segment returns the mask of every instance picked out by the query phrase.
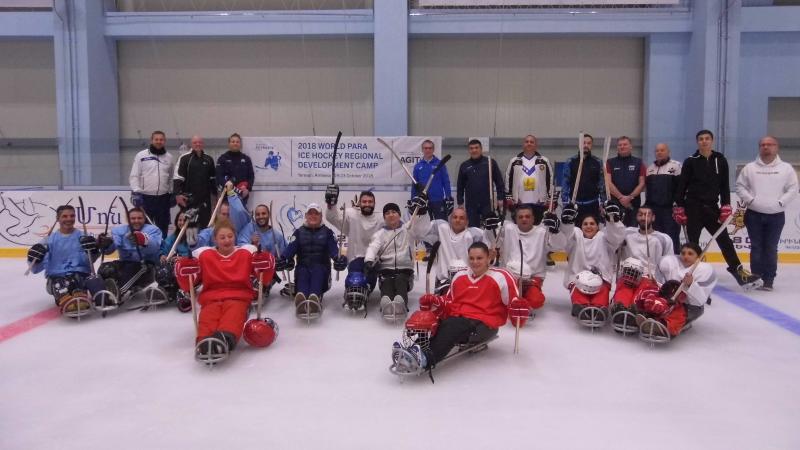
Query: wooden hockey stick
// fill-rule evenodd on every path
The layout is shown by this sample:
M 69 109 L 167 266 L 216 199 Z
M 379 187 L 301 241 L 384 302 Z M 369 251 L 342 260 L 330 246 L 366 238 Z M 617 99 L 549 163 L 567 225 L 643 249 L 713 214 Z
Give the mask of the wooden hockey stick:
M 398 162 L 413 184 L 417 185 L 417 182 L 411 173 L 405 165 L 402 160 L 392 147 L 384 140 L 381 137 L 376 140 L 389 150 Z M 432 180 L 433 175 L 431 175 Z
M 713 243 L 720 234 L 727 229 L 727 227 L 733 219 L 733 214 L 731 214 L 720 226 L 711 237 L 697 259 L 690 268 L 687 274 L 692 274 L 703 259 Z M 670 303 L 674 303 L 680 294 L 686 288 L 686 284 L 683 279 L 679 287 L 670 299 Z
M 520 276 L 518 282 L 518 293 L 521 297 L 523 295 L 522 290 L 522 282 L 524 271 L 523 269 L 524 261 L 523 245 L 521 239 L 518 241 L 520 252 Z M 516 317 L 515 329 L 515 333 L 514 354 L 519 354 L 519 345 L 520 323 L 520 319 Z
M 606 202 L 611 199 L 610 184 L 610 178 L 611 174 L 607 170 L 607 165 L 610 149 L 611 141 L 611 137 L 606 136 L 604 140 L 604 151 L 602 171 L 603 175 L 606 198 Z
M 577 172 L 575 181 L 573 186 L 573 190 L 571 198 L 571 203 L 575 204 L 577 197 L 583 167 L 584 159 L 583 144 L 584 138 L 584 134 L 582 131 L 579 135 L 579 142 L 578 146 L 579 152 L 579 164 Z
M 211 227 L 214 225 L 216 217 L 223 201 L 227 193 L 227 189 L 223 188 L 222 192 L 220 194 L 207 226 L 207 227 Z

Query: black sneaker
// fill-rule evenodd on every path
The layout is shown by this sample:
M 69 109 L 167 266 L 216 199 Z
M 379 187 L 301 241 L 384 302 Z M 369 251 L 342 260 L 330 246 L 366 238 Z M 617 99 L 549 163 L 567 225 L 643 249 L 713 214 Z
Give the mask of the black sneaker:
M 758 290 L 767 291 L 773 291 L 773 280 L 764 280 L 762 286 L 758 287 Z
M 751 273 L 740 264 L 736 269 L 730 268 L 727 269 L 734 277 L 739 285 L 741 286 L 746 290 L 760 287 L 764 283 L 759 276 Z

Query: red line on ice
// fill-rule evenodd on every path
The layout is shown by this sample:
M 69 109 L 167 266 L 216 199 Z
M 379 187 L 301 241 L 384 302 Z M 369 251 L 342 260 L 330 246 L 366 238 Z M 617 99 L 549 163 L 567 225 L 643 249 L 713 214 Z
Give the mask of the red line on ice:
M 0 343 L 45 324 L 56 318 L 60 317 L 60 312 L 58 307 L 52 307 L 16 321 L 4 326 L 0 327 Z

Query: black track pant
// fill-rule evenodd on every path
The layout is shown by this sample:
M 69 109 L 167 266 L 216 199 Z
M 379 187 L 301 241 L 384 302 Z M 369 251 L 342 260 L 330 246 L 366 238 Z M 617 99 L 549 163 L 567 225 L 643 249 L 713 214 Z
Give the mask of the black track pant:
M 685 208 L 687 219 L 687 230 L 688 240 L 699 245 L 699 241 L 702 229 L 705 228 L 709 233 L 713 235 L 721 225 L 718 220 L 720 211 L 717 205 L 710 206 L 687 202 Z M 716 241 L 729 268 L 736 269 L 741 263 L 736 252 L 733 244 L 727 232 L 723 232 L 717 237 Z
M 440 323 L 436 335 L 431 339 L 430 346 L 430 352 L 426 355 L 428 360 L 428 367 L 432 367 L 444 358 L 445 358 L 452 348 L 459 344 L 471 342 L 478 343 L 486 340 L 497 334 L 498 330 L 495 328 L 490 328 L 482 322 L 478 320 L 461 317 L 452 317 L 444 319 Z
M 408 293 L 411 276 L 413 276 L 413 270 L 409 269 L 403 269 L 399 270 L 380 270 L 380 288 L 381 296 L 387 296 L 391 299 L 398 295 L 402 297 L 407 307 L 408 299 Z

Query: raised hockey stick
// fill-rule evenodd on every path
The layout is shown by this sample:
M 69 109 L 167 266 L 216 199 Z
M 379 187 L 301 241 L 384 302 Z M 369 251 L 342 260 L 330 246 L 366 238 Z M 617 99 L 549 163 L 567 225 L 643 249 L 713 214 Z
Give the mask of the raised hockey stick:
M 523 266 L 524 264 L 524 260 L 523 245 L 521 239 L 518 241 L 520 253 L 520 276 L 518 282 L 518 294 L 522 297 L 522 281 L 524 274 Z M 515 333 L 514 354 L 519 354 L 519 343 L 520 325 L 520 321 L 517 317 L 515 325 Z
M 573 185 L 573 190 L 571 198 L 571 203 L 575 203 L 577 198 L 578 190 L 583 168 L 584 159 L 583 144 L 584 138 L 584 134 L 582 131 L 579 135 L 579 141 L 578 145 L 579 155 L 579 163 L 575 181 Z
M 606 201 L 611 200 L 611 193 L 609 188 L 610 184 L 610 178 L 611 174 L 607 172 L 607 163 L 610 151 L 611 137 L 606 136 L 604 140 L 604 147 L 603 164 L 602 169 L 605 191 L 606 197 Z
M 184 224 L 179 231 L 179 233 L 176 238 L 176 239 L 166 257 L 167 261 L 171 259 L 176 253 L 178 244 L 180 243 L 189 225 L 190 221 L 188 218 L 185 218 Z M 184 216 L 185 217 L 185 213 Z
M 283 227 L 281 222 L 279 220 L 278 225 L 280 229 L 283 238 L 285 242 L 286 241 L 284 228 Z M 285 274 L 287 283 L 291 283 L 291 272 L 289 271 L 284 271 L 284 276 Z M 279 257 L 280 259 L 280 256 L 278 252 Z
M 340 232 L 337 238 L 338 244 L 338 256 L 341 257 L 343 253 L 343 247 L 345 239 L 344 230 L 345 223 L 346 219 L 346 212 L 345 203 L 340 208 L 342 211 L 342 223 L 341 227 Z M 340 281 L 340 271 L 336 271 L 336 281 Z
M 102 234 L 106 237 L 108 234 L 109 227 L 111 220 L 111 212 L 117 199 L 120 197 L 114 196 L 111 201 L 108 208 L 106 216 L 106 222 L 104 230 Z M 101 250 L 100 261 L 100 265 L 102 265 L 104 261 L 105 256 L 105 252 Z
M 432 245 L 430 253 L 428 257 L 427 265 L 426 270 L 426 285 L 425 294 L 431 294 L 430 283 L 430 276 L 441 242 L 437 241 Z
M 84 235 L 88 236 L 87 221 L 88 223 L 85 207 L 83 200 L 81 196 L 79 196 L 79 208 L 81 212 L 81 217 L 79 221 L 81 223 Z M 91 276 L 96 278 L 96 271 L 94 266 L 94 262 L 92 258 L 91 252 L 87 250 L 86 252 L 91 271 Z
M 492 159 L 490 154 L 487 154 L 488 168 L 488 176 L 490 204 L 490 209 L 493 213 L 496 209 L 496 193 L 494 188 L 493 179 L 493 174 Z
M 342 131 L 339 131 L 337 135 L 333 149 L 332 165 L 331 176 L 332 176 L 331 180 L 331 184 L 335 184 L 335 178 L 336 158 L 338 150 L 338 146 L 342 137 Z
M 398 162 L 413 184 L 416 185 L 417 182 L 411 173 L 405 165 L 400 157 L 390 145 L 386 141 L 381 138 L 377 138 L 377 141 L 389 150 Z M 431 178 L 432 180 L 433 175 L 432 173 Z
M 227 194 L 227 189 L 223 188 L 222 192 L 220 194 L 207 226 L 208 228 L 213 226 L 220 207 L 224 199 Z
M 281 252 L 277 240 L 275 236 L 276 230 L 274 226 L 273 217 L 273 211 L 272 207 L 274 202 L 270 201 L 269 210 L 269 226 L 271 231 L 271 235 L 273 242 L 273 247 L 275 251 L 275 255 L 279 260 L 281 257 Z M 287 282 L 289 282 L 287 272 L 285 269 L 283 272 L 284 278 Z M 281 232 L 285 242 L 285 236 L 283 236 L 283 231 L 281 225 Z
M 696 268 L 703 259 L 713 243 L 720 234 L 727 229 L 727 227 L 733 219 L 732 213 L 720 226 L 711 237 L 696 260 L 690 268 L 687 274 L 693 274 Z M 675 302 L 680 294 L 686 287 L 686 283 L 682 279 L 680 286 L 673 295 L 670 300 L 671 304 Z
M 57 215 L 56 219 L 49 229 L 45 239 L 51 235 L 55 227 L 58 223 L 58 215 Z M 29 276 L 32 270 L 34 264 L 33 262 L 29 262 L 26 270 L 24 274 L 24 276 Z M 65 205 L 69 205 L 71 203 L 72 199 L 71 197 Z
M 197 299 L 195 285 L 195 280 L 194 275 L 190 275 L 190 281 L 189 286 L 191 306 L 193 315 L 193 319 L 195 327 L 195 333 L 197 333 L 199 329 L 198 318 L 198 312 Z

